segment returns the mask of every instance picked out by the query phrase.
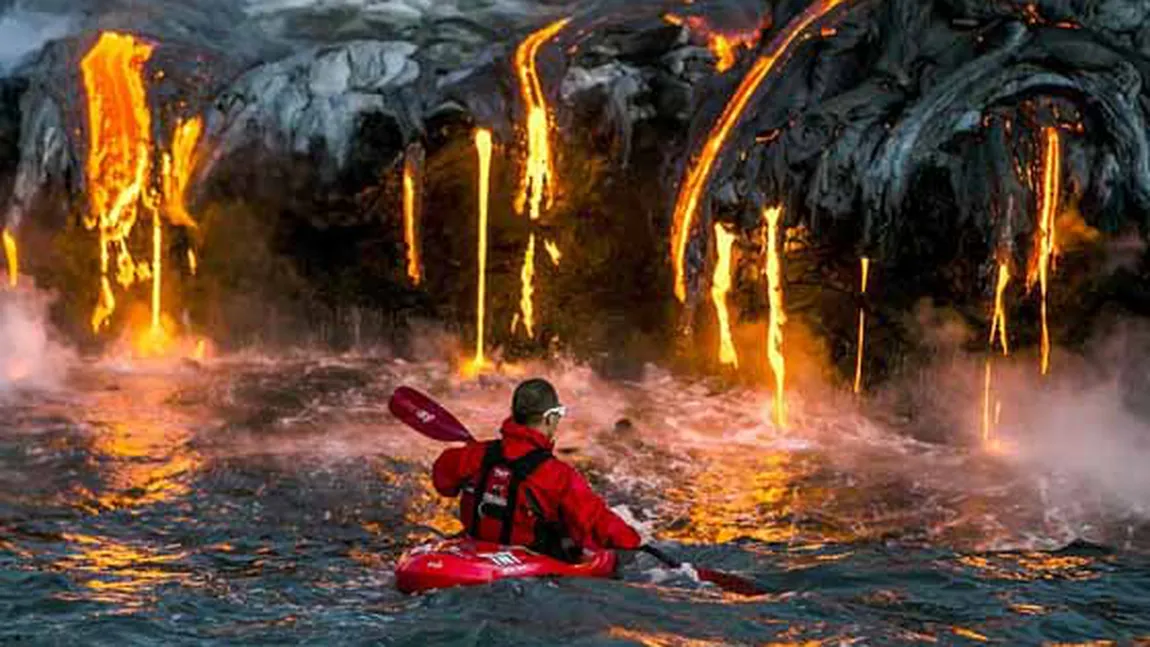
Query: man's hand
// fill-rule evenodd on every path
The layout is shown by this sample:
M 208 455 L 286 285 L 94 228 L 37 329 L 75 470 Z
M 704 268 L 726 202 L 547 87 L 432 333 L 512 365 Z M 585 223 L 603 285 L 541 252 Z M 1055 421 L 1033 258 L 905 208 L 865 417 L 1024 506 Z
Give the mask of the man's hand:
M 650 523 L 644 523 L 637 520 L 626 505 L 619 505 L 612 508 L 612 511 L 637 532 L 641 538 L 641 544 L 648 544 L 654 541 L 653 533 L 650 527 Z

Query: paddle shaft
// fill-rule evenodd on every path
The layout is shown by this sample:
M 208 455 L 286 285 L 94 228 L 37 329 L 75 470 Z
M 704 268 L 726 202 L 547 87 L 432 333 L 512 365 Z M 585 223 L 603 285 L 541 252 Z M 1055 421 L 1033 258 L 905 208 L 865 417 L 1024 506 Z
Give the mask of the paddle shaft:
M 680 568 L 682 563 L 669 556 L 655 547 L 648 545 L 642 545 L 639 550 L 652 556 L 669 567 L 676 569 Z

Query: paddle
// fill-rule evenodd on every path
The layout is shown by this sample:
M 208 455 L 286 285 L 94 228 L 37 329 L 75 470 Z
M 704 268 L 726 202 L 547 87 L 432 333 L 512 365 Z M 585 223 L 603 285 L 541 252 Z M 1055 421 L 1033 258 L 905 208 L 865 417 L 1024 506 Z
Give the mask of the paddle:
M 452 414 L 428 396 L 412 388 L 401 386 L 396 389 L 389 401 L 390 412 L 414 430 L 432 439 L 447 442 L 475 442 L 474 436 Z M 710 582 L 729 592 L 751 596 L 764 593 L 753 582 L 735 575 L 709 569 L 694 568 L 701 581 Z M 672 568 L 679 569 L 683 564 L 650 545 L 645 545 L 638 549 L 650 555 Z
M 393 394 L 388 403 L 390 412 L 413 429 L 430 438 L 446 442 L 475 442 L 474 436 L 451 413 L 429 397 L 412 388 L 400 386 Z
M 700 580 L 712 583 L 726 591 L 740 595 L 749 596 L 761 595 L 766 593 L 750 580 L 731 574 L 709 569 L 692 567 Z M 679 569 L 683 564 L 650 545 L 645 545 L 638 549 L 652 556 L 666 565 L 674 569 Z

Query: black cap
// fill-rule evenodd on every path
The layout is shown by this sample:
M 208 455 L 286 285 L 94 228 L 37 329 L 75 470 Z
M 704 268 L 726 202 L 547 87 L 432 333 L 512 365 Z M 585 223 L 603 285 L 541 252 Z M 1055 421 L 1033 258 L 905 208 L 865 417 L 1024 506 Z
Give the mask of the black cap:
M 512 402 L 512 415 L 515 422 L 519 424 L 526 424 L 538 422 L 546 411 L 560 405 L 557 393 L 553 386 L 546 380 L 539 378 L 533 378 L 520 383 L 514 391 Z

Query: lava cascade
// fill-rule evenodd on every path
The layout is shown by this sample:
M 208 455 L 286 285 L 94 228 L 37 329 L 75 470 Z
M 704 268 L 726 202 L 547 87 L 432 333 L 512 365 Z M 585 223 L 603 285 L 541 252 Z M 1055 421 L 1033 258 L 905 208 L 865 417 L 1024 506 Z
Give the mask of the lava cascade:
M 725 149 L 731 133 L 740 121 L 747 106 L 763 82 L 790 50 L 791 45 L 804 34 L 810 25 L 847 0 L 818 0 L 786 25 L 772 41 L 763 55 L 759 57 L 742 80 L 709 133 L 697 157 L 690 162 L 679 192 L 674 210 L 672 236 L 673 246 L 674 292 L 679 302 L 685 302 L 687 296 L 685 257 L 693 226 L 694 219 L 718 158 Z

